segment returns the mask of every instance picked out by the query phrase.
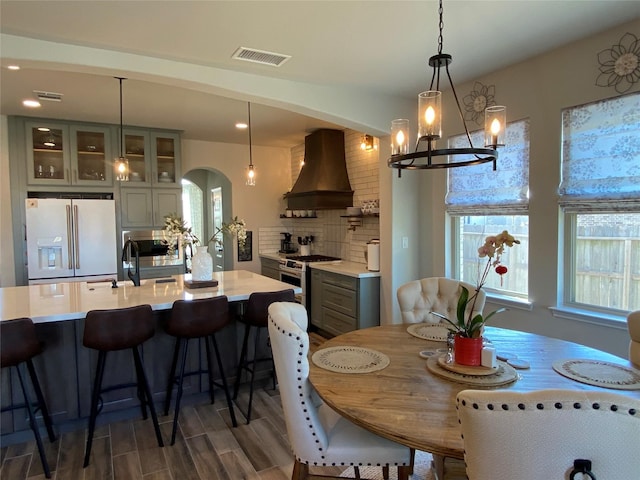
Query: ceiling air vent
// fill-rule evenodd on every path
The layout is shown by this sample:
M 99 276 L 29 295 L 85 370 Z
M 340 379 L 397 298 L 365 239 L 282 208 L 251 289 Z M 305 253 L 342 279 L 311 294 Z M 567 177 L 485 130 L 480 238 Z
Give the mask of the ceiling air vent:
M 62 100 L 63 94 L 51 92 L 39 91 L 34 91 L 34 94 L 41 100 L 50 101 L 61 102 Z
M 254 49 L 243 47 L 239 47 L 232 56 L 231 58 L 266 65 L 279 67 L 291 58 L 291 56 L 287 55 Z

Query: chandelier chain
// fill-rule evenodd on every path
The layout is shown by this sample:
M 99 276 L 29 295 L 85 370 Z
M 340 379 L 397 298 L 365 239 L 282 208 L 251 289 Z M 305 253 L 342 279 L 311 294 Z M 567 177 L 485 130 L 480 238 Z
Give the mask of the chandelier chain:
M 443 29 L 444 25 L 443 18 L 443 7 L 442 0 L 440 0 L 439 5 L 439 26 L 438 47 L 438 54 L 442 54 L 443 46 Z

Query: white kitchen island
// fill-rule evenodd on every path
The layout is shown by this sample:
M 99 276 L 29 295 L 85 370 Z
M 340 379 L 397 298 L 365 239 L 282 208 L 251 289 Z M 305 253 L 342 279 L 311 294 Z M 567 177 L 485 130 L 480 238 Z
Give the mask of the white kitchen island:
M 190 275 L 176 275 L 166 279 L 143 280 L 140 287 L 134 287 L 131 281 L 118 282 L 118 288 L 112 288 L 112 282 L 89 283 L 82 282 L 0 288 L 0 321 L 29 316 L 34 320 L 38 337 L 44 345 L 43 353 L 33 359 L 55 428 L 61 431 L 86 427 L 90 404 L 90 393 L 97 355 L 95 351 L 85 348 L 82 343 L 85 315 L 90 310 L 123 308 L 146 304 L 151 304 L 156 322 L 156 335 L 142 345 L 142 356 L 154 400 L 158 406 L 163 403 L 175 339 L 164 332 L 164 326 L 174 301 L 227 295 L 232 314 L 239 313 L 251 293 L 291 289 L 300 294 L 300 288 L 248 271 L 233 271 L 215 272 L 213 278 L 219 282 L 217 287 L 190 289 L 185 286 L 185 280 L 190 280 Z M 107 392 L 103 397 L 103 412 L 98 418 L 99 423 L 126 418 L 135 418 L 141 414 L 135 388 Z M 235 376 L 243 330 L 242 324 L 234 321 L 217 334 L 226 376 L 232 384 Z M 128 383 L 135 381 L 135 369 L 128 349 L 108 354 L 104 385 Z M 24 441 L 33 437 L 22 410 L 2 413 L 0 421 L 3 445 Z M 206 375 L 192 375 L 184 379 L 184 401 L 188 403 L 208 402 L 208 381 Z M 10 402 L 22 403 L 18 378 L 6 368 L 2 374 L 0 390 L 2 408 Z M 191 341 L 187 365 L 189 371 L 199 370 L 206 362 L 204 343 Z M 268 346 L 266 340 L 261 345 L 259 355 L 263 356 Z M 216 401 L 224 397 L 220 392 L 216 392 Z M 266 370 L 256 374 L 266 376 Z M 221 378 L 216 370 L 215 379 Z
M 136 287 L 128 280 L 118 282 L 118 288 L 113 288 L 110 281 L 92 283 L 82 282 L 75 282 L 0 288 L 0 321 L 29 316 L 35 323 L 82 319 L 89 310 L 123 308 L 146 304 L 150 304 L 153 310 L 163 310 L 170 309 L 174 301 L 204 298 L 226 295 L 231 303 L 247 300 L 251 293 L 293 289 L 295 293 L 301 293 L 300 288 L 252 272 L 241 270 L 213 272 L 213 279 L 219 282 L 217 287 L 190 289 L 185 287 L 185 280 L 191 280 L 191 274 L 176 275 L 163 279 L 150 279 L 141 281 L 141 286 Z

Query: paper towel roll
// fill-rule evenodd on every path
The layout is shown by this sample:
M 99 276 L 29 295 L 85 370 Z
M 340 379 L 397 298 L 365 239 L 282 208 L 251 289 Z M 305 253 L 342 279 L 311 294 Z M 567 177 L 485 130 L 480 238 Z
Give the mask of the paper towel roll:
M 367 243 L 367 270 L 372 271 L 380 271 L 380 243 Z

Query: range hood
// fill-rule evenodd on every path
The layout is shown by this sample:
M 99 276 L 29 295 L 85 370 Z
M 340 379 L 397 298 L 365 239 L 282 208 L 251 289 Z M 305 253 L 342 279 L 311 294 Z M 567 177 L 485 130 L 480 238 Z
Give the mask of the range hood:
M 344 132 L 340 130 L 320 129 L 305 137 L 304 165 L 295 184 L 289 193 L 285 195 L 289 209 L 310 209 L 314 210 L 329 209 L 342 209 L 353 204 L 353 191 L 350 185 L 346 165 L 345 155 Z

